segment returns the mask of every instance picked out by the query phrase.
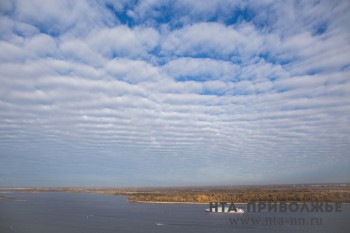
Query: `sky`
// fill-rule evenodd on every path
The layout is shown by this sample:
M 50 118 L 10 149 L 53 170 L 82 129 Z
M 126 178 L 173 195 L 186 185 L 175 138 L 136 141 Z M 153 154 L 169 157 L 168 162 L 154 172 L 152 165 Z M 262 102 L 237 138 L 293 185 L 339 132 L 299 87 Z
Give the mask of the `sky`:
M 90 186 L 95 187 L 200 186 L 350 182 L 350 8 L 350 2 L 345 0 L 324 1 L 220 0 L 158 0 L 80 1 L 0 0 L 0 187 Z

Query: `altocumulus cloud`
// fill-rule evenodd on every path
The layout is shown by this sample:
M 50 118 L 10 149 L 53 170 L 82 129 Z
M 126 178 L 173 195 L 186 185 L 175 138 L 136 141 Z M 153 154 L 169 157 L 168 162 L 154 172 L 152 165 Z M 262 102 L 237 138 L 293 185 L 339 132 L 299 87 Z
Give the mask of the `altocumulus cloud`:
M 350 33 L 347 25 L 350 20 L 350 5 L 348 1 L 285 1 L 278 3 L 267 1 L 147 1 L 3 1 L 0 6 L 0 186 L 45 186 L 56 185 L 125 186 L 218 185 L 313 182 L 349 182 L 350 88 Z

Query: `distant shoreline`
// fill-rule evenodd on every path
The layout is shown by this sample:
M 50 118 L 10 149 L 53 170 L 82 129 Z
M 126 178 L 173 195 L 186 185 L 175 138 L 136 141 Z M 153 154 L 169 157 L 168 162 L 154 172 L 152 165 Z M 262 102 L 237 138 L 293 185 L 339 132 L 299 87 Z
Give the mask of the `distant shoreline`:
M 129 201 L 127 202 L 134 203 L 141 203 L 156 204 L 195 204 L 202 205 L 206 204 L 207 205 L 208 203 L 191 202 L 178 202 L 166 201 L 162 202 L 154 201 Z
M 210 203 L 188 202 L 173 202 L 167 201 L 163 202 L 151 201 L 128 201 L 131 203 L 140 203 L 157 204 L 190 204 L 207 205 Z M 294 203 L 301 204 L 299 205 L 306 204 L 310 204 L 313 202 L 272 202 L 270 203 L 274 203 L 278 204 L 283 203 L 288 205 Z M 255 203 L 255 204 L 262 203 L 268 203 L 268 201 L 264 202 L 264 201 L 260 202 L 255 202 L 237 203 L 233 203 L 236 205 L 245 205 Z M 343 202 L 340 204 L 350 204 L 350 203 L 347 203 Z M 334 203 L 336 202 L 326 202 L 328 203 Z M 321 202 L 325 202 L 327 201 L 318 201 Z M 211 202 L 214 203 L 216 202 Z M 226 202 L 229 203 L 231 202 Z M 220 203 L 219 201 L 218 203 Z
M 287 187 L 283 186 L 279 187 L 250 187 L 246 188 L 240 187 L 236 188 L 232 187 L 221 188 L 213 187 L 200 188 L 196 187 L 190 188 L 63 188 L 0 188 L 0 200 L 9 199 L 13 198 L 2 195 L 11 192 L 35 193 L 40 192 L 59 192 L 84 193 L 110 195 L 127 195 L 127 202 L 158 204 L 187 204 L 206 205 L 211 202 L 224 202 L 244 205 L 250 203 L 301 203 L 323 202 L 334 203 L 338 202 L 343 203 L 350 203 L 350 190 L 349 185 L 342 186 L 338 185 L 330 186 L 313 186 L 309 186 Z
M 162 202 L 154 201 L 128 201 L 131 203 L 141 203 L 158 204 L 194 204 L 203 205 L 207 205 L 210 203 L 204 202 L 180 202 L 166 201 Z M 233 203 L 236 204 L 242 205 L 245 204 L 249 204 L 247 203 Z
M 11 197 L 0 195 L 0 200 L 4 200 L 19 201 L 25 201 L 27 200 L 20 199 L 14 198 L 16 197 Z

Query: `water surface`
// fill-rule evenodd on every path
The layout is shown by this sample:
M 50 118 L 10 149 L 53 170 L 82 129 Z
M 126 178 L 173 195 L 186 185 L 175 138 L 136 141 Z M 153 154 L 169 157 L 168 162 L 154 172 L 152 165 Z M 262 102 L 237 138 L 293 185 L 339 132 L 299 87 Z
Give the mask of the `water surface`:
M 10 193 L 5 195 L 26 201 L 0 200 L 0 233 L 7 233 L 86 233 L 93 232 L 99 233 L 122 232 L 184 232 L 243 232 L 247 233 L 288 232 L 331 232 L 348 233 L 350 228 L 350 205 L 342 205 L 342 212 L 322 213 L 246 213 L 242 215 L 218 213 L 208 213 L 204 211 L 207 205 L 187 204 L 160 204 L 138 203 L 129 203 L 126 196 L 121 196 L 75 193 L 53 192 L 46 192 L 42 193 Z M 289 222 L 293 218 L 302 219 L 297 224 Z

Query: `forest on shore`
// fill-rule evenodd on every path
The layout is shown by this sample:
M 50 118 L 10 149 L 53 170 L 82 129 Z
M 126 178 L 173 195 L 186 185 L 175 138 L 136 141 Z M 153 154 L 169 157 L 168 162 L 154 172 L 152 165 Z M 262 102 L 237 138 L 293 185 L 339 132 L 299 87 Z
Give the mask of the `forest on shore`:
M 132 202 L 186 202 L 197 203 L 220 202 L 240 203 L 255 202 L 335 202 L 350 203 L 350 190 L 348 189 L 331 187 L 333 188 L 311 187 L 295 188 L 283 187 L 257 188 L 243 188 L 215 190 L 204 190 L 165 190 L 154 192 L 134 193 L 128 196 L 128 200 Z

